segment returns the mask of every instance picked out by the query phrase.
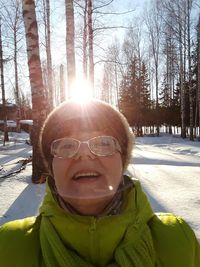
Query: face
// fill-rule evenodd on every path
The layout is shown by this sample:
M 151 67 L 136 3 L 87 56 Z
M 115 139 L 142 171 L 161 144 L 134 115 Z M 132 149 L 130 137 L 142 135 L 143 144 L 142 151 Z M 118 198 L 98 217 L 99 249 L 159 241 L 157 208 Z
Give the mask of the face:
M 122 163 L 121 154 L 118 152 L 109 156 L 96 156 L 88 148 L 87 144 L 84 143 L 80 145 L 79 152 L 72 158 L 63 159 L 55 157 L 53 159 L 52 165 L 55 182 L 58 192 L 63 198 L 82 214 L 96 215 L 102 211 L 112 198 L 116 192 L 119 185 L 122 180 Z M 81 141 L 85 141 L 97 136 L 105 135 L 105 133 L 99 131 L 90 133 L 86 132 L 79 132 L 73 131 L 68 137 L 77 139 Z

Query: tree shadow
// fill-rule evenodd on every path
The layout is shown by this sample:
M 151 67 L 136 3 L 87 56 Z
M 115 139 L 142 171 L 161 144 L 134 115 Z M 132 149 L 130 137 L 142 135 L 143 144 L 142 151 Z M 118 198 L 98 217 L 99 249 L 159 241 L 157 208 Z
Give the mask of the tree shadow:
M 22 158 L 26 158 L 32 154 L 32 148 L 30 147 L 24 147 L 24 144 L 22 144 L 22 145 L 14 147 L 14 145 L 11 149 L 7 149 L 3 150 L 1 146 L 0 152 L 1 150 L 1 165 L 9 163 L 10 161 L 14 161 L 15 159 Z
M 200 161 L 198 162 L 176 161 L 170 160 L 172 161 L 166 160 L 156 159 L 144 158 L 140 158 L 134 157 L 130 160 L 130 164 L 142 164 L 157 165 L 161 165 L 178 166 L 184 166 L 199 167 L 200 165 Z
M 147 196 L 148 199 L 154 212 L 169 212 L 169 211 L 166 206 L 162 204 L 164 203 L 159 202 L 159 200 L 155 198 L 148 188 L 140 181 L 143 190 Z M 136 178 L 130 170 L 127 170 L 126 174 L 131 177 L 135 177 Z
M 152 208 L 154 212 L 169 212 L 169 209 L 168 211 L 167 207 L 164 206 L 163 203 L 159 202 L 159 200 L 155 198 L 152 194 L 144 184 L 142 184 L 143 191 L 145 192 L 147 196 Z
M 45 185 L 43 184 L 33 184 L 31 183 L 27 185 L 27 186 L 16 199 L 9 208 L 3 216 L 4 217 L 0 217 L 0 224 L 2 224 L 9 221 L 23 218 L 36 215 L 38 214 L 38 209 L 40 205 L 44 195 L 45 189 Z

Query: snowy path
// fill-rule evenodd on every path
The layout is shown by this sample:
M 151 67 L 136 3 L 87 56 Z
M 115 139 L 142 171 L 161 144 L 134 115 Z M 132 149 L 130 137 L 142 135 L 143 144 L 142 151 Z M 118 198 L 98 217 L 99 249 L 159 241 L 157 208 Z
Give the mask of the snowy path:
M 10 133 L 10 138 L 13 142 L 7 143 L 5 147 L 0 146 L 0 224 L 12 220 L 34 215 L 38 213 L 38 208 L 40 204 L 44 194 L 44 185 L 38 185 L 32 184 L 31 179 L 31 162 L 26 167 L 26 169 L 14 175 L 2 179 L 3 176 L 19 169 L 21 165 L 20 160 L 27 158 L 29 158 L 32 153 L 32 147 L 26 144 L 25 145 L 25 140 L 29 138 L 28 134 L 24 133 L 19 134 L 15 133 Z
M 133 152 L 133 158 L 131 167 L 129 169 L 142 183 L 144 189 L 147 193 L 154 210 L 157 211 L 171 212 L 181 216 L 190 224 L 195 231 L 198 238 L 200 241 L 200 152 L 199 154 L 200 148 L 198 143 L 183 143 L 185 144 L 173 143 L 169 144 L 170 140 L 161 137 L 161 144 L 155 143 L 155 138 L 138 138 L 137 141 L 136 146 Z

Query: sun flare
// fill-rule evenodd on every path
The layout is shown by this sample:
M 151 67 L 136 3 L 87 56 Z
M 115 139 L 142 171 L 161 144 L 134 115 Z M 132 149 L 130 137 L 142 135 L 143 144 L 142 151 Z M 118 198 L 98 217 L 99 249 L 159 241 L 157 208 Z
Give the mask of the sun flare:
M 92 99 L 93 95 L 92 87 L 91 86 L 89 82 L 83 79 L 79 79 L 74 82 L 71 88 L 71 98 L 76 101 L 81 103 L 85 103 L 90 101 Z

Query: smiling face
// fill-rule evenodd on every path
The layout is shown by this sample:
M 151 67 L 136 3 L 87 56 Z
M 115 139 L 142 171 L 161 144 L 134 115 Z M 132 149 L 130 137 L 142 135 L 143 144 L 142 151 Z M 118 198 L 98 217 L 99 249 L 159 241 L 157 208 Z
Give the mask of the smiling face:
M 128 123 L 121 113 L 117 111 L 111 106 L 101 101 L 96 100 L 92 100 L 88 103 L 81 105 L 73 101 L 67 101 L 63 103 L 51 112 L 44 123 L 40 136 L 40 149 L 43 157 L 46 170 L 54 179 L 58 194 L 66 201 L 72 205 L 79 213 L 86 215 L 97 215 L 101 213 L 114 196 L 122 180 L 122 173 L 126 168 L 131 154 L 132 142 L 132 136 L 130 132 Z M 95 156 L 89 149 L 85 141 L 98 136 L 111 136 L 118 141 L 120 148 L 113 154 L 109 156 Z M 68 152 L 71 153 L 70 146 L 77 147 L 77 142 L 70 142 L 64 138 L 71 138 L 84 142 L 80 144 L 78 152 L 71 158 L 59 158 L 59 156 L 65 157 Z M 99 151 L 99 155 L 101 155 L 101 143 L 98 149 L 98 139 L 96 144 L 97 148 L 95 148 L 95 142 L 90 142 L 90 147 Z M 60 146 L 64 150 L 60 155 Z M 64 145 L 70 149 L 66 152 Z M 54 194 L 55 189 L 50 187 Z
M 80 145 L 80 148 L 76 155 L 72 158 L 63 159 L 55 157 L 53 159 L 52 165 L 53 173 L 57 190 L 64 200 L 71 204 L 76 210 L 85 215 L 98 215 L 111 200 L 116 192 L 122 180 L 122 161 L 121 154 L 118 152 L 109 156 L 95 156 L 89 149 L 86 143 Z M 90 139 L 97 136 L 105 135 L 105 132 L 95 131 L 90 132 L 73 130 L 68 137 L 74 138 L 83 141 Z

